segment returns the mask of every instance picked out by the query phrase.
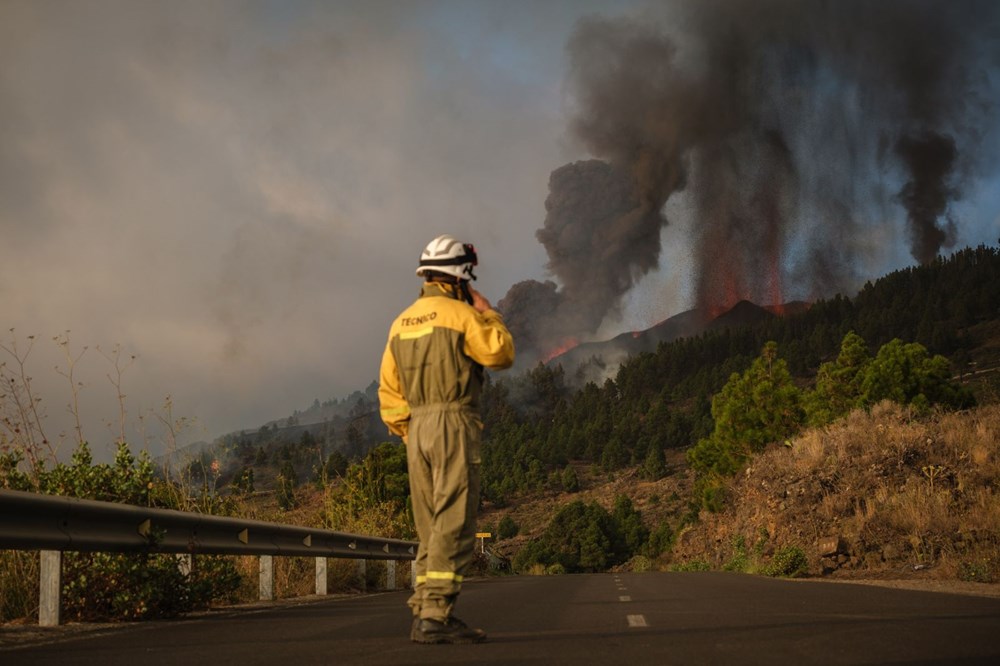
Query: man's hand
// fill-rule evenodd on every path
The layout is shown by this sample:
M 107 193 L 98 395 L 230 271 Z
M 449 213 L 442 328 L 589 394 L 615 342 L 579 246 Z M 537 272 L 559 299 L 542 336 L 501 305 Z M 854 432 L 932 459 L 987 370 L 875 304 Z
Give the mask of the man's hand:
M 481 294 L 469 285 L 468 288 L 470 294 L 473 300 L 472 305 L 478 312 L 483 313 L 488 310 L 492 310 L 493 308 L 490 302 Z

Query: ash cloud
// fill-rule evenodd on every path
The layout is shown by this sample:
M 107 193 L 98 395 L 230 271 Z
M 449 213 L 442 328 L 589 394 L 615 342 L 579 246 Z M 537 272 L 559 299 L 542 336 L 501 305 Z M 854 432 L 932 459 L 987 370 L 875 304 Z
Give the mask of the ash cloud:
M 906 209 L 910 225 L 911 253 L 920 262 L 927 263 L 933 260 L 942 246 L 951 242 L 955 232 L 953 221 L 947 220 L 944 228 L 939 221 L 956 193 L 949 185 L 949 180 L 957 155 L 957 150 L 953 138 L 930 132 L 922 136 L 902 136 L 896 145 L 895 152 L 908 170 L 910 178 L 899 192 L 899 198 Z
M 666 221 L 659 211 L 663 203 L 649 202 L 633 174 L 598 159 L 568 164 L 552 172 L 549 183 L 550 192 L 545 203 L 547 213 L 543 227 L 536 235 L 549 256 L 548 269 L 565 286 L 560 290 L 554 282 L 523 281 L 515 285 L 499 303 L 518 338 L 520 346 L 526 349 L 543 349 L 547 346 L 573 344 L 580 332 L 594 332 L 609 312 L 616 312 L 623 295 L 628 292 L 639 278 L 656 267 L 660 249 L 659 229 Z
M 774 305 L 790 297 L 815 298 L 854 288 L 877 239 L 894 237 L 883 228 L 904 219 L 912 255 L 918 262 L 929 262 L 952 243 L 958 230 L 951 209 L 966 180 L 993 166 L 978 147 L 993 118 L 988 69 L 997 63 L 1000 4 L 975 0 L 954 3 L 770 0 L 762 2 L 716 0 L 674 7 L 668 23 L 645 18 L 582 19 L 568 44 L 572 134 L 596 160 L 563 166 L 552 173 L 544 227 L 536 234 L 549 256 L 548 270 L 558 283 L 519 283 L 501 302 L 523 347 L 547 350 L 594 333 L 606 317 L 617 315 L 623 295 L 659 261 L 663 204 L 678 191 L 687 190 L 694 204 L 692 229 L 697 306 L 710 313 L 744 299 Z

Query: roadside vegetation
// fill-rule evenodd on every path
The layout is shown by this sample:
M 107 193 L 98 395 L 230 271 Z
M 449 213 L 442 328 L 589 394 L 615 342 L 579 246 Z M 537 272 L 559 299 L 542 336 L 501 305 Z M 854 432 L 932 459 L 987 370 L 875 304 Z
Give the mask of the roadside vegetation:
M 17 339 L 11 331 L 11 339 L 0 347 L 0 452 L 0 488 L 333 529 L 341 531 L 400 538 L 414 537 L 407 506 L 405 451 L 400 444 L 384 443 L 351 462 L 337 451 L 315 467 L 308 483 L 301 482 L 292 463 L 295 448 L 286 441 L 276 448 L 273 467 L 260 465 L 262 490 L 256 490 L 253 467 L 227 475 L 220 459 L 199 455 L 175 466 L 156 464 L 144 449 L 136 456 L 125 438 L 122 353 L 106 356 L 112 363 L 111 379 L 120 401 L 121 424 L 113 462 L 95 463 L 90 444 L 84 439 L 77 411 L 79 386 L 73 383 L 72 368 L 83 352 L 71 354 L 66 337 L 54 341 L 67 350 L 70 371 L 58 370 L 71 382 L 76 446 L 68 462 L 56 460 L 54 443 L 47 437 L 45 413 L 31 380 L 29 358 L 35 338 Z M 63 559 L 62 612 L 66 621 L 138 620 L 168 617 L 216 605 L 253 601 L 258 597 L 257 557 L 196 555 L 190 572 L 182 572 L 175 554 L 132 554 L 67 552 Z M 31 620 L 38 612 L 39 553 L 35 551 L 0 550 L 0 622 Z M 307 558 L 275 558 L 275 592 L 279 596 L 301 596 L 313 592 L 313 561 Z M 358 581 L 356 562 L 331 559 L 328 580 L 330 591 L 352 592 L 376 581 Z M 166 426 L 162 447 L 176 452 L 176 441 L 187 420 L 173 417 L 169 400 L 154 417 Z M 369 566 L 365 574 L 373 579 L 381 574 L 379 566 Z
M 405 450 L 388 442 L 346 468 L 341 478 L 293 488 L 291 503 L 280 490 L 257 494 L 234 487 L 190 486 L 155 469 L 147 455 L 133 456 L 128 445 L 120 442 L 113 464 L 93 463 L 88 443 L 80 443 L 69 463 L 40 464 L 24 472 L 23 456 L 12 448 L 0 453 L 0 488 L 145 506 L 325 528 L 346 532 L 410 539 L 414 536 L 407 507 Z M 63 558 L 63 618 L 68 621 L 138 620 L 169 617 L 209 607 L 257 600 L 257 557 L 196 555 L 190 573 L 182 572 L 175 554 L 68 553 Z M 0 550 L 0 622 L 37 617 L 38 607 L 39 552 Z M 275 592 L 278 597 L 302 596 L 314 593 L 312 558 L 275 558 Z M 356 561 L 330 560 L 328 587 L 331 592 L 354 592 L 374 584 L 383 569 L 371 562 L 364 582 L 357 578 Z
M 1000 251 L 982 246 L 869 283 L 854 299 L 836 297 L 801 312 L 659 345 L 657 352 L 631 358 L 598 386 L 543 364 L 520 376 L 488 383 L 484 396 L 483 499 L 479 530 L 491 534 L 476 571 L 551 574 L 616 570 L 726 570 L 777 576 L 929 576 L 989 584 L 1000 581 L 1000 294 Z M 12 332 L 0 370 L 0 487 L 304 525 L 397 538 L 414 538 L 403 445 L 375 433 L 371 388 L 342 402 L 329 401 L 253 432 L 233 433 L 185 455 L 175 445 L 185 420 L 172 417 L 169 401 L 155 419 L 165 426 L 167 458 L 155 460 L 129 447 L 123 421 L 113 463 L 96 464 L 78 427 L 71 461 L 56 462 L 26 367 L 33 339 L 19 349 Z M 64 592 L 68 618 L 127 620 L 169 616 L 199 608 L 256 598 L 256 558 L 198 558 L 192 575 L 182 576 L 172 555 L 70 555 Z M 0 621 L 30 617 L 37 612 L 38 553 L 0 551 Z M 279 597 L 312 593 L 311 561 L 278 557 L 275 576 Z M 354 562 L 331 560 L 330 589 L 347 592 L 360 587 Z M 132 361 L 115 348 L 109 379 L 123 402 L 122 371 Z M 66 351 L 73 411 L 78 403 L 69 340 L 56 338 Z M 322 415 L 323 424 L 299 425 Z

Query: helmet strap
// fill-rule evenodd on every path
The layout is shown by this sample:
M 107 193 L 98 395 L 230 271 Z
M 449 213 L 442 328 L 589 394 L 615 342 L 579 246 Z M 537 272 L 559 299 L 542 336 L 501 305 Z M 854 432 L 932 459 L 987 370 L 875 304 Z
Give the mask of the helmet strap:
M 461 300 L 472 305 L 473 299 L 469 290 L 469 281 L 449 274 L 440 273 L 436 273 L 427 281 L 442 283 L 451 285 L 455 288 L 451 292 L 451 296 L 457 300 Z
M 459 291 L 461 295 L 461 299 L 470 305 L 474 303 L 471 293 L 469 289 L 469 280 L 458 279 L 457 291 Z

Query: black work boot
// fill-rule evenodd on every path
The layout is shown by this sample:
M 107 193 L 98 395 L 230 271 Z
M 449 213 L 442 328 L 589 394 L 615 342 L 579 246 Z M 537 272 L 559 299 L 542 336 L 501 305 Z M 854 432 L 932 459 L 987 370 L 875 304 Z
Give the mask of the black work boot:
M 431 644 L 445 643 L 452 644 L 459 644 L 478 643 L 486 640 L 486 634 L 483 630 L 470 628 L 464 622 L 453 616 L 441 621 L 430 619 L 423 619 L 415 627 L 413 634 L 413 640 L 418 643 Z

